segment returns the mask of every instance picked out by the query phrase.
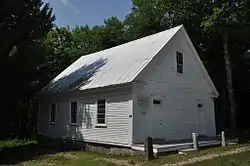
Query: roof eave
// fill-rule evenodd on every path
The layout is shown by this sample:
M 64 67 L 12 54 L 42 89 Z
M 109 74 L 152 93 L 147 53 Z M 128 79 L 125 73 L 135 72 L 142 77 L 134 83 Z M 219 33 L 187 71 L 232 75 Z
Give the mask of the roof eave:
M 111 85 L 100 87 L 93 88 L 89 89 L 80 90 L 80 89 L 70 91 L 58 92 L 52 93 L 54 92 L 47 92 L 49 93 L 43 92 L 38 92 L 37 94 L 37 98 L 41 98 L 52 95 L 62 95 L 68 93 L 91 93 L 95 92 L 96 93 L 109 90 L 116 90 L 122 88 L 129 88 L 131 86 L 132 89 L 132 82 L 126 82 L 128 83 L 124 83 Z

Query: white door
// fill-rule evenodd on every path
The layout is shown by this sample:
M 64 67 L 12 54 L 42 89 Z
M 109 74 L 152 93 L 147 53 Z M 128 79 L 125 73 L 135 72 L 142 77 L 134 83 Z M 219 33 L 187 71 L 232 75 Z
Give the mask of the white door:
M 156 139 L 161 139 L 165 138 L 165 136 L 166 120 L 164 114 L 165 111 L 163 105 L 163 99 L 160 97 L 154 97 L 152 101 L 151 118 L 152 118 L 151 125 L 151 129 L 152 137 Z
M 204 107 L 202 103 L 198 103 L 197 105 L 198 113 L 198 127 L 199 135 L 205 135 L 206 131 L 205 126 L 205 115 L 204 110 L 203 106 Z
M 136 124 L 135 123 L 136 128 L 135 131 L 137 132 L 133 133 L 136 135 L 134 139 L 135 143 L 143 143 L 145 141 L 146 137 L 152 137 L 151 130 L 151 124 L 152 120 L 151 115 L 148 109 L 150 108 L 148 107 L 139 107 L 138 106 L 137 111 L 134 112 L 134 116 L 133 117 Z

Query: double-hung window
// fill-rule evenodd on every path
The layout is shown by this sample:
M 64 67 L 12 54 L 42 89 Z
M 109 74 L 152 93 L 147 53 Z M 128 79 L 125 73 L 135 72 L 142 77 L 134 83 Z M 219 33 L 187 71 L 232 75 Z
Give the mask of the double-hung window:
M 56 104 L 52 103 L 54 104 L 50 104 L 50 123 L 56 123 L 56 111 L 57 107 Z
M 98 100 L 97 103 L 97 124 L 105 124 L 106 122 L 106 100 L 104 99 L 100 100 Z
M 71 117 L 71 121 L 70 119 L 71 124 L 76 124 L 77 122 L 77 102 L 71 102 L 71 112 L 70 110 Z
M 177 73 L 183 73 L 183 53 L 179 52 L 177 52 L 176 55 L 177 69 Z

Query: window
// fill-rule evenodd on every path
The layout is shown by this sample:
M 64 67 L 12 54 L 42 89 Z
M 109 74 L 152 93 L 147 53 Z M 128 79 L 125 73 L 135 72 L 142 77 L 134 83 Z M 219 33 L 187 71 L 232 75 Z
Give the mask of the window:
M 183 73 L 183 54 L 179 52 L 178 51 L 176 55 L 177 65 L 177 73 Z
M 197 104 L 198 109 L 199 108 L 202 108 L 203 106 L 203 104 Z
M 76 124 L 77 120 L 77 102 L 71 102 L 71 124 Z
M 98 100 L 97 105 L 97 123 L 100 124 L 105 124 L 105 105 L 106 103 L 105 99 L 101 99 L 103 100 Z
M 56 104 L 51 104 L 50 107 L 50 123 L 55 123 L 56 119 Z
M 153 100 L 153 104 L 156 105 L 160 105 L 161 104 L 161 100 Z

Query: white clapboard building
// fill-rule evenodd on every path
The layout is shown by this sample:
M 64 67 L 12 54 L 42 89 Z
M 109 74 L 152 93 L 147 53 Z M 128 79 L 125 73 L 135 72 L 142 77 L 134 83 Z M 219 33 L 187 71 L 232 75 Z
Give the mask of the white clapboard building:
M 95 143 L 131 147 L 135 144 L 143 142 L 148 135 L 155 139 L 178 140 L 190 138 L 192 131 L 205 136 L 215 136 L 216 132 L 215 125 L 214 98 L 218 97 L 218 93 L 198 55 L 183 25 L 102 51 L 87 55 L 81 57 L 62 72 L 49 83 L 38 95 L 39 100 L 38 115 L 38 133 L 47 137 L 56 138 L 63 138 L 81 140 Z

